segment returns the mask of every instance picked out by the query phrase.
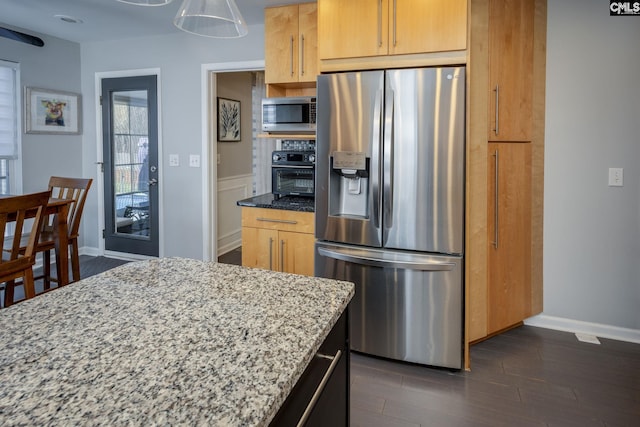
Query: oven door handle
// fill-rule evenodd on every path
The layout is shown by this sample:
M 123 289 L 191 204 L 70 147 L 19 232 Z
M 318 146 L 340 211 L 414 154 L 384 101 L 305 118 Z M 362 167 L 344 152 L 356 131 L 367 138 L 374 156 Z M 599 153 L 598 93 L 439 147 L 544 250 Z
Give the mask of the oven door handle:
M 272 168 L 281 168 L 300 169 L 313 169 L 314 167 L 315 166 L 303 165 L 288 165 L 272 164 Z

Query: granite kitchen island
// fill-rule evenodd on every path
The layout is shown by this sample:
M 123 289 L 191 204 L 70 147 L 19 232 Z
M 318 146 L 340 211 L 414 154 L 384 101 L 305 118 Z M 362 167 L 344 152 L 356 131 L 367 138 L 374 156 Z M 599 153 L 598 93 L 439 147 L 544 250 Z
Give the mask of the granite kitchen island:
M 294 394 L 328 336 L 346 316 L 346 309 L 355 291 L 351 283 L 179 258 L 167 258 L 127 264 L 0 311 L 0 425 L 158 425 L 263 426 L 272 421 L 290 394 Z

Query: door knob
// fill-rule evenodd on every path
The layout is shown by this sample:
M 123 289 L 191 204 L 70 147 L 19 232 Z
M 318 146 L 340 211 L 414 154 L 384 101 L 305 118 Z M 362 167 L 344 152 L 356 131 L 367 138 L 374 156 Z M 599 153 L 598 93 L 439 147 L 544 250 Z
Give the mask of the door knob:
M 153 178 L 149 180 L 149 184 L 150 186 L 153 185 L 157 185 L 158 182 L 157 179 Z

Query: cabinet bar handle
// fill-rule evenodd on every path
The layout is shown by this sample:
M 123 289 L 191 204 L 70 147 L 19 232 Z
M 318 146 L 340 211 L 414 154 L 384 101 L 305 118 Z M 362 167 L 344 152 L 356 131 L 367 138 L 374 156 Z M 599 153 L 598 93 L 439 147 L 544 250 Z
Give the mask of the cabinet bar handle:
M 290 39 L 290 75 L 293 76 L 294 74 L 294 68 L 293 64 L 294 54 L 294 39 L 293 34 Z
M 297 427 L 301 427 L 304 426 L 326 386 L 341 357 L 342 354 L 341 350 L 337 350 L 336 354 L 332 357 L 318 353 L 316 357 L 332 360 L 331 364 L 323 377 L 318 387 L 314 393 L 302 416 L 297 424 Z
M 393 3 L 393 46 L 395 47 L 397 43 L 396 31 L 397 23 L 396 19 L 397 9 L 397 0 L 394 0 Z
M 273 270 L 272 262 L 273 260 L 273 238 L 270 237 L 269 240 L 269 270 Z
M 495 176 L 494 189 L 495 193 L 494 202 L 494 240 L 493 245 L 495 249 L 498 249 L 499 243 L 499 186 L 499 151 L 495 150 L 494 154 L 495 160 Z
M 382 0 L 379 0 L 378 11 L 378 47 L 382 47 Z
M 495 130 L 494 128 L 495 135 L 499 135 L 499 85 L 496 85 L 495 90 Z
M 283 272 L 284 272 L 284 241 L 282 238 L 280 241 L 280 271 Z
M 269 218 L 259 217 L 258 216 L 257 221 L 270 222 L 276 223 L 293 224 L 297 224 L 297 221 L 293 220 L 289 220 L 275 219 Z
M 304 45 L 305 41 L 303 33 L 301 36 L 301 57 L 300 61 L 301 65 L 301 74 L 303 77 L 305 72 L 304 65 Z

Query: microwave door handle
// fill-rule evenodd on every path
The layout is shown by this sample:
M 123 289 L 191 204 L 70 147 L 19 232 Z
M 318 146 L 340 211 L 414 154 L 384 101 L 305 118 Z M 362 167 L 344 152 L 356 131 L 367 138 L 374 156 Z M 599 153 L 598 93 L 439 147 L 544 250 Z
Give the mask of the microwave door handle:
M 380 153 L 381 137 L 383 90 L 379 90 L 376 94 L 374 103 L 373 124 L 372 140 L 371 170 L 372 196 L 369 202 L 372 212 L 373 224 L 376 229 L 380 229 Z

